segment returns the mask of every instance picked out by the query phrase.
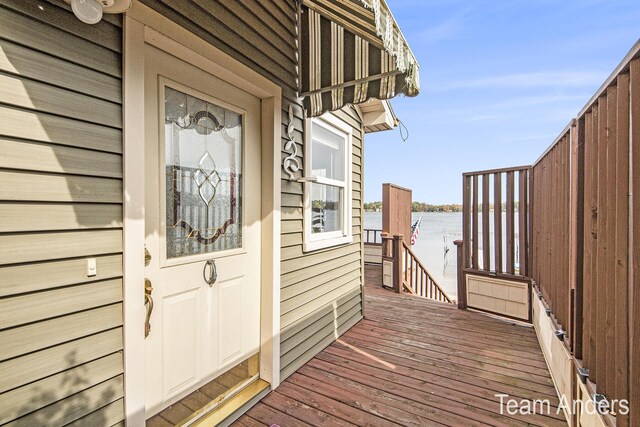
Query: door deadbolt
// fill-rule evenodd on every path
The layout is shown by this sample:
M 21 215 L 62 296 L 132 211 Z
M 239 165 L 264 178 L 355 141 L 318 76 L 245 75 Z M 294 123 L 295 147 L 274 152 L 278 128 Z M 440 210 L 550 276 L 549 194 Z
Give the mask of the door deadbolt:
M 217 278 L 217 270 L 215 260 L 211 259 L 205 262 L 203 270 L 203 277 L 205 281 L 210 287 L 216 282 Z

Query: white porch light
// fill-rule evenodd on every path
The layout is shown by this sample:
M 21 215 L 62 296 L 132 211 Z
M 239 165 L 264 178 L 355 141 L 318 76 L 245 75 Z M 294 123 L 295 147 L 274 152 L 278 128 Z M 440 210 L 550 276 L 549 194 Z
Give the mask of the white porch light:
M 122 13 L 127 11 L 131 6 L 131 0 L 64 0 L 70 4 L 73 12 L 78 19 L 87 24 L 96 24 L 102 19 L 103 13 Z

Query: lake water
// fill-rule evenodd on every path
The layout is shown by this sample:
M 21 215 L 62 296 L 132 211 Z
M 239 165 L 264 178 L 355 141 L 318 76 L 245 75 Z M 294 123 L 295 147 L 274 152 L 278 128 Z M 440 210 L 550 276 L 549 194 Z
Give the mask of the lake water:
M 427 268 L 433 277 L 450 296 L 457 297 L 457 258 L 456 247 L 452 242 L 462 238 L 462 213 L 412 213 L 412 224 L 422 215 L 422 220 L 418 239 L 412 249 L 419 259 Z M 364 229 L 382 229 L 382 212 L 365 212 L 364 219 Z
M 462 213 L 412 213 L 412 223 L 422 216 L 422 220 L 418 239 L 412 249 L 434 278 L 449 295 L 453 297 L 457 296 L 457 248 L 452 242 L 462 238 Z M 382 212 L 365 212 L 364 223 L 364 229 L 382 229 Z M 515 270 L 518 275 L 519 261 L 519 223 L 518 212 L 514 213 L 514 248 Z M 493 211 L 489 217 L 489 253 L 494 255 L 494 216 Z M 502 260 L 506 260 L 506 245 L 507 238 L 505 225 L 507 221 L 506 212 L 502 212 Z M 478 244 L 479 248 L 478 259 L 479 265 L 483 266 L 483 245 L 482 226 L 478 232 Z M 491 271 L 495 271 L 495 255 L 489 259 Z M 478 222 L 482 225 L 482 214 L 478 213 Z

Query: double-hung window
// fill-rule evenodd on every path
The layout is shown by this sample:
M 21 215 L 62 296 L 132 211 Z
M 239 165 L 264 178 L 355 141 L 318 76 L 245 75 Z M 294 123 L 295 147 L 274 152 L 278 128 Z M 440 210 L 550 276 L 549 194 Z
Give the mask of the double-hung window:
M 304 249 L 308 251 L 352 242 L 351 221 L 351 127 L 333 115 L 325 114 L 320 118 L 308 119 L 306 123 L 305 158 L 305 173 L 304 240 Z

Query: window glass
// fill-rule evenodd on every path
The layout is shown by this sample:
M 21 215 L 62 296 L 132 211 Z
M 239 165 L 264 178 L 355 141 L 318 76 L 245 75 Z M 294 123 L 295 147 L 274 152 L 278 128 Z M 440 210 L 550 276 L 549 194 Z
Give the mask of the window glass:
M 311 185 L 311 230 L 313 234 L 340 231 L 342 230 L 343 206 L 342 200 L 343 188 L 329 185 L 313 183 Z
M 312 176 L 328 178 L 341 181 L 345 179 L 344 169 L 345 161 L 345 141 L 342 135 L 330 131 L 323 126 L 314 123 L 312 126 Z
M 172 88 L 165 86 L 165 118 L 164 122 L 166 165 L 165 189 L 166 193 L 166 253 L 167 259 L 234 249 L 242 246 L 242 156 L 243 124 L 242 115 Z

